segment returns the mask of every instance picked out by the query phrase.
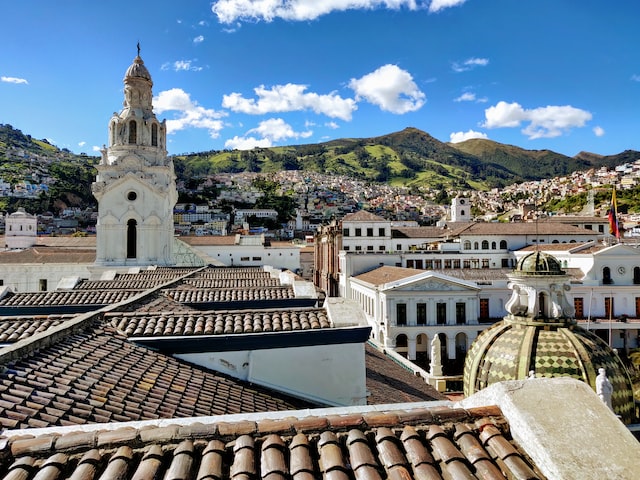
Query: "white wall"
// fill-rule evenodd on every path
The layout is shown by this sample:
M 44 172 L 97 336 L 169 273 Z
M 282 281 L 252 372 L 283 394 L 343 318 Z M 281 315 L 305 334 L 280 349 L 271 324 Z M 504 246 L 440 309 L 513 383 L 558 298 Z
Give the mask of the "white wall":
M 366 405 L 366 376 L 364 343 L 351 344 L 323 345 L 303 347 L 295 347 L 233 352 L 216 352 L 175 355 L 176 357 L 212 370 L 227 374 L 239 379 L 249 381 L 284 393 L 320 404 L 333 406 Z

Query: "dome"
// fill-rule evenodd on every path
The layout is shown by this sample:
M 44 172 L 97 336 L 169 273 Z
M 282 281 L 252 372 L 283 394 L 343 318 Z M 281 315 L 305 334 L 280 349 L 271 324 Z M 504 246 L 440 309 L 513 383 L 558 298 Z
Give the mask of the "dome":
M 125 74 L 125 79 L 133 77 L 143 78 L 147 80 L 151 81 L 151 76 L 144 64 L 142 59 L 138 54 L 135 58 L 132 64 L 130 65 Z
M 537 251 L 527 255 L 520 260 L 514 272 L 515 275 L 565 275 L 558 260 L 553 256 L 543 252 Z
M 521 380 L 527 378 L 530 371 L 534 371 L 536 377 L 550 377 L 569 376 L 586 382 L 595 390 L 598 368 L 605 368 L 613 387 L 612 405 L 615 412 L 627 424 L 633 421 L 634 411 L 634 401 L 632 384 L 625 367 L 619 357 L 604 341 L 594 334 L 570 322 L 549 324 L 542 322 L 517 320 L 507 317 L 480 334 L 473 343 L 465 359 L 464 374 L 464 394 L 468 396 L 495 383 L 510 380 Z

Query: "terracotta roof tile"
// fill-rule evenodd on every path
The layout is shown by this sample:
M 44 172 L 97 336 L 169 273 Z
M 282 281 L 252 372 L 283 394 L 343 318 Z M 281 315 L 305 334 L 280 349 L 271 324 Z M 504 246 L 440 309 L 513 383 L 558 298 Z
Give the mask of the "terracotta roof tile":
M 323 414 L 292 412 L 295 416 L 279 420 L 229 420 L 225 417 L 214 423 L 200 423 L 198 419 L 179 427 L 175 425 L 162 427 L 126 427 L 108 431 L 80 432 L 41 432 L 31 437 L 27 430 L 24 435 L 7 438 L 5 455 L 0 456 L 0 470 L 23 474 L 25 478 L 45 478 L 49 474 L 76 478 L 89 474 L 96 478 L 179 478 L 183 479 L 212 478 L 254 479 L 258 477 L 271 480 L 288 478 L 310 480 L 321 477 L 348 480 L 368 480 L 388 478 L 393 480 L 430 479 L 469 479 L 542 478 L 509 436 L 508 426 L 499 411 L 493 410 L 498 416 L 481 417 L 481 411 L 453 411 L 448 416 L 441 407 L 438 414 L 404 415 L 412 421 L 386 426 L 367 425 L 364 415 L 341 415 L 352 419 L 338 425 Z M 392 410 L 378 414 L 398 419 L 402 414 Z M 318 428 L 307 430 L 314 422 Z M 342 416 L 328 413 L 330 418 Z

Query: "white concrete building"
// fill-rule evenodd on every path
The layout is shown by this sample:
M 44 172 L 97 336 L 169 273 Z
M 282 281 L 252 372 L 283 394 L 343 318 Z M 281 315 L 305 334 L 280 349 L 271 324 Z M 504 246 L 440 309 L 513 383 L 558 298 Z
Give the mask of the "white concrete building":
M 5 247 L 9 249 L 18 249 L 29 248 L 36 244 L 37 232 L 37 217 L 28 213 L 23 208 L 19 208 L 16 212 L 6 215 L 5 222 Z
M 100 266 L 125 266 L 172 265 L 174 240 L 173 208 L 177 200 L 177 194 L 173 164 L 166 151 L 166 123 L 158 121 L 153 111 L 151 77 L 140 56 L 140 52 L 126 72 L 124 80 L 125 88 L 124 108 L 119 114 L 115 112 L 109 123 L 109 146 L 101 151 L 102 157 L 97 169 L 98 174 L 91 188 L 98 202 L 97 241 L 96 264 Z

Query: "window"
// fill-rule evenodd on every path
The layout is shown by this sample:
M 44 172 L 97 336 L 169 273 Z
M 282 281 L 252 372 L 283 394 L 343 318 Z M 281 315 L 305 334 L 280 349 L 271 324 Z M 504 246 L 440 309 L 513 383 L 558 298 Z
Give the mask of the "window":
M 471 242 L 469 240 L 465 240 L 463 243 L 463 249 L 466 250 L 470 250 L 471 248 Z
M 614 315 L 614 301 L 613 297 L 605 297 L 604 302 L 605 300 L 605 312 L 606 318 L 612 318 Z
M 356 247 L 355 245 L 355 249 L 356 251 L 360 251 L 362 250 L 362 246 L 358 245 Z
M 350 229 L 348 228 L 343 228 L 343 237 L 349 237 L 349 233 Z
M 127 223 L 127 259 L 135 259 L 137 256 L 137 223 L 135 219 L 130 219 Z
M 427 321 L 427 318 L 426 303 L 418 303 L 417 306 L 417 316 L 416 321 L 417 319 L 417 325 L 426 325 Z
M 450 259 L 445 259 L 444 262 L 444 268 L 446 269 L 450 269 L 452 266 L 452 260 Z
M 479 301 L 479 317 L 482 319 L 490 319 L 489 314 L 490 316 L 489 309 L 489 299 L 487 298 L 481 298 Z
M 574 297 L 574 301 L 575 317 L 578 318 L 584 318 L 584 299 L 581 297 Z
M 506 250 L 507 248 L 507 241 L 505 240 L 501 240 L 499 246 L 500 244 L 500 249 Z
M 343 248 L 345 251 L 349 251 L 350 249 L 350 247 L 348 246 L 343 246 Z
M 489 267 L 489 259 L 482 259 L 482 268 L 484 269 L 488 269 Z
M 355 228 L 355 236 L 361 236 L 362 234 L 362 229 L 360 228 Z
M 152 139 L 152 146 L 157 146 L 158 144 L 158 128 L 156 123 L 152 124 L 151 135 Z
M 636 318 L 640 318 L 640 297 L 635 297 L 635 314 Z M 1 282 L 0 284 L 1 286 Z
M 509 259 L 507 259 L 503 258 L 501 262 L 502 267 L 504 268 L 508 268 L 509 266 Z
M 415 268 L 415 264 L 413 259 L 407 259 L 406 266 L 408 268 Z
M 372 227 L 368 227 L 370 228 L 367 228 L 367 236 L 369 237 L 373 237 L 373 235 L 374 229 Z
M 458 269 L 460 268 L 460 260 L 458 259 L 454 259 L 453 262 L 453 268 Z
M 633 283 L 636 284 L 640 284 L 640 267 L 637 267 L 637 266 L 633 268 Z
M 485 250 L 489 249 L 489 242 L 487 240 L 483 240 L 481 245 L 482 245 L 481 249 Z
M 128 143 L 131 144 L 136 144 L 137 140 L 137 124 L 135 120 L 131 120 L 129 123 L 129 139 Z
M 3 286 L 4 284 L 4 280 L 2 279 L 0 279 L 0 286 Z
M 242 257 L 241 256 L 240 261 L 249 261 L 250 259 L 251 258 L 247 256 L 246 257 Z
M 473 248 L 474 250 L 478 250 L 479 249 L 479 245 L 477 241 L 473 243 Z
M 256 256 L 252 257 L 252 260 L 255 261 L 261 261 L 262 259 L 263 258 L 259 256 Z
M 386 228 L 382 227 L 378 229 L 378 236 L 382 236 L 381 237 L 385 236 L 385 229 Z
M 609 267 L 604 267 L 602 272 L 603 274 L 603 284 L 607 285 L 608 284 L 612 284 L 613 282 L 611 276 L 611 271 Z
M 401 244 L 397 244 L 396 246 L 396 250 L 399 251 L 403 250 L 402 249 L 402 245 Z
M 415 262 L 415 268 L 418 269 L 423 269 L 423 260 L 421 259 L 416 259 Z
M 432 269 L 433 269 L 433 260 L 425 260 L 425 269 L 429 270 Z
M 447 307 L 446 303 L 442 302 L 440 302 L 436 304 L 436 320 L 438 325 L 445 325 L 447 322 L 446 307 Z
M 47 291 L 47 279 L 39 279 L 39 291 Z
M 463 259 L 463 268 L 468 269 L 471 267 L 471 261 L 468 259 Z
M 497 246 L 496 242 L 495 241 L 491 243 L 491 248 L 492 250 L 496 250 Z
M 396 305 L 396 322 L 397 326 L 406 325 L 407 319 L 406 315 L 407 313 L 406 304 L 402 303 L 400 303 Z
M 379 246 L 379 250 L 381 251 L 385 251 L 386 249 L 386 247 L 384 245 L 380 245 L 382 246 Z
M 463 302 L 457 302 L 456 305 L 456 322 L 458 325 L 467 323 L 466 322 L 466 304 Z
M 374 250 L 374 246 L 372 245 L 368 245 L 367 247 L 367 251 L 372 251 Z

